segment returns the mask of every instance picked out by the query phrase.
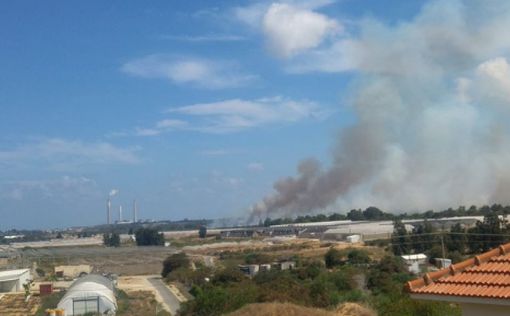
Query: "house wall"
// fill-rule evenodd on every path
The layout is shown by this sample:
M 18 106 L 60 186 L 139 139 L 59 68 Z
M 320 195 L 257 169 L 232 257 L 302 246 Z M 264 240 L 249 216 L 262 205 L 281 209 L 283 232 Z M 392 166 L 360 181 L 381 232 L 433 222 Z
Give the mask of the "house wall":
M 26 272 L 20 275 L 17 279 L 8 281 L 0 281 L 0 293 L 13 292 L 19 292 L 24 290 L 23 288 L 23 284 L 27 283 L 31 276 L 30 272 L 26 270 Z
M 471 304 L 461 303 L 460 306 L 462 310 L 462 316 L 506 316 L 510 315 L 510 306 L 493 305 L 487 304 Z
M 11 281 L 1 281 L 0 284 L 0 293 L 17 292 L 18 290 L 18 280 L 13 280 Z
M 55 273 L 61 272 L 63 276 L 63 277 L 70 278 L 75 278 L 79 277 L 81 273 L 83 273 L 90 274 L 92 271 L 92 267 L 89 265 L 71 265 L 67 266 L 56 266 L 54 269 Z

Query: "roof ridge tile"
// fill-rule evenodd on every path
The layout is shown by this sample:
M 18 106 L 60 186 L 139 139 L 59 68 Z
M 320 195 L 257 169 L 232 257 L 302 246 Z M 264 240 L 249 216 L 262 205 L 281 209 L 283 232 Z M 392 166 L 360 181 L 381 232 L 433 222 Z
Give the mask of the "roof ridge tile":
M 484 275 L 488 275 L 489 279 L 501 275 L 510 276 L 510 266 L 508 270 L 497 269 L 498 266 L 510 261 L 510 258 L 505 258 L 501 257 L 510 254 L 510 243 L 508 243 L 476 256 L 453 265 L 447 268 L 432 272 L 426 273 L 423 277 L 407 282 L 405 286 L 406 290 L 411 293 L 422 292 L 422 288 L 427 288 L 434 287 L 435 283 L 439 286 L 462 286 L 467 287 L 472 286 L 486 288 L 490 290 L 491 287 L 496 287 L 499 289 L 510 288 L 510 284 L 486 281 L 464 281 L 464 282 L 448 280 L 449 277 L 454 277 L 463 273 L 482 279 Z M 462 293 L 470 289 L 459 289 Z M 510 292 L 504 297 L 510 297 Z M 484 268 L 485 263 L 490 265 Z M 473 292 L 469 296 L 475 296 Z M 480 296 L 487 296 L 483 294 Z

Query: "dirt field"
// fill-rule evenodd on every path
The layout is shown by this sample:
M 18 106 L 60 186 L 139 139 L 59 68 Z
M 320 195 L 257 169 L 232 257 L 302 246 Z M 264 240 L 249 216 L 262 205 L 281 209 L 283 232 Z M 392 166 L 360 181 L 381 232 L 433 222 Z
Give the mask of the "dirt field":
M 20 258 L 22 266 L 31 267 L 33 261 L 39 266 L 47 272 L 52 272 L 55 265 L 68 265 L 87 264 L 94 267 L 94 273 L 114 273 L 120 275 L 134 275 L 157 274 L 161 272 L 162 263 L 165 258 L 176 251 L 173 247 L 125 247 L 115 248 L 97 247 L 92 247 L 45 248 L 39 249 L 26 249 L 20 250 Z
M 121 290 L 129 294 L 140 291 L 152 293 L 153 297 L 158 303 L 163 304 L 163 301 L 160 295 L 147 279 L 155 276 L 127 276 L 119 277 L 117 287 Z M 180 292 L 175 285 L 170 284 L 168 287 L 173 292 L 180 302 L 185 302 L 187 299 Z
M 154 294 L 150 291 L 132 291 L 125 294 L 119 295 L 118 302 L 118 307 L 117 316 L 132 316 L 149 315 L 166 316 L 170 316 L 170 313 L 162 309 L 161 305 L 159 303 L 155 298 Z

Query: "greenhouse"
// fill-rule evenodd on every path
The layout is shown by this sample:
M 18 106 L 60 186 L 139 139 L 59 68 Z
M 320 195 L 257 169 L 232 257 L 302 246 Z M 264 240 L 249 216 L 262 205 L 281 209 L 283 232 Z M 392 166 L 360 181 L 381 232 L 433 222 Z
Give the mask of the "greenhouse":
M 105 277 L 98 275 L 88 275 L 78 279 L 73 283 L 59 303 L 57 308 L 65 310 L 65 316 L 76 316 L 88 313 L 98 313 L 102 315 L 114 315 L 117 309 L 117 305 L 114 293 L 114 286 L 112 281 Z

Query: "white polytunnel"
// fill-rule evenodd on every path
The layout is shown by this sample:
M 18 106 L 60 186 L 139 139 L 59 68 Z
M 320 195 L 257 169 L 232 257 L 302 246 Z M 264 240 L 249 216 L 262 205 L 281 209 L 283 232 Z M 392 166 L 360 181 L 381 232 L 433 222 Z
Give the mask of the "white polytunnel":
M 115 315 L 117 308 L 117 304 L 114 292 L 114 283 L 109 279 L 99 275 L 87 275 L 76 280 L 70 287 L 59 303 L 57 308 L 65 310 L 65 316 L 74 316 L 83 315 L 89 313 L 96 313 L 102 315 Z

